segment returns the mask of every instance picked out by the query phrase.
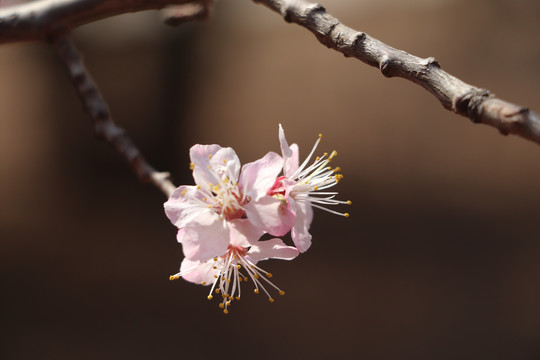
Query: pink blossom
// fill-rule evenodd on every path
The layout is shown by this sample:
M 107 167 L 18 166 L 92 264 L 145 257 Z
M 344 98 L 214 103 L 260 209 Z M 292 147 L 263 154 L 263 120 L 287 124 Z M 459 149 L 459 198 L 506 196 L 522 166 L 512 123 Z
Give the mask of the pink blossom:
M 239 159 L 232 148 L 223 148 L 218 145 L 195 145 L 190 150 L 191 165 L 196 186 L 179 186 L 164 205 L 166 214 L 173 224 L 178 227 L 177 240 L 183 244 L 184 255 L 190 260 L 204 262 L 214 257 L 224 254 L 230 245 L 230 240 L 240 228 L 248 242 L 255 243 L 263 233 L 262 229 L 250 221 L 242 221 L 246 216 L 245 206 L 251 199 L 256 200 L 265 195 L 268 189 L 272 186 L 281 170 L 283 162 L 282 158 L 271 151 L 261 159 L 245 165 L 241 168 Z
M 343 201 L 334 199 L 338 192 L 323 191 L 338 183 L 344 175 L 339 174 L 340 168 L 333 168 L 328 165 L 337 154 L 336 150 L 316 158 L 311 165 L 308 165 L 322 137 L 320 134 L 310 153 L 303 163 L 299 165 L 299 150 L 296 144 L 288 145 L 283 129 L 280 123 L 279 128 L 279 137 L 283 160 L 283 172 L 284 176 L 278 177 L 266 196 L 248 204 L 245 209 L 252 222 L 272 235 L 277 236 L 285 235 L 290 229 L 293 242 L 300 252 L 305 252 L 311 245 L 311 236 L 309 228 L 313 218 L 313 207 L 319 208 L 338 215 L 348 217 L 349 213 L 342 213 L 326 208 L 325 205 L 351 204 L 351 201 Z
M 286 246 L 281 239 L 276 238 L 269 240 L 250 243 L 244 237 L 233 234 L 231 241 L 226 251 L 221 255 L 205 261 L 195 261 L 185 258 L 181 265 L 180 272 L 170 277 L 171 281 L 182 277 L 187 281 L 204 285 L 211 285 L 208 297 L 209 301 L 213 299 L 214 294 L 221 294 L 223 300 L 219 305 L 227 315 L 228 309 L 232 301 L 241 299 L 241 284 L 251 279 L 255 286 L 254 293 L 259 294 L 261 290 L 267 295 L 270 302 L 274 302 L 274 298 L 270 294 L 267 286 L 274 288 L 281 295 L 286 294 L 270 280 L 273 275 L 256 265 L 259 261 L 271 258 L 290 260 L 296 257 L 299 253 L 295 247 Z

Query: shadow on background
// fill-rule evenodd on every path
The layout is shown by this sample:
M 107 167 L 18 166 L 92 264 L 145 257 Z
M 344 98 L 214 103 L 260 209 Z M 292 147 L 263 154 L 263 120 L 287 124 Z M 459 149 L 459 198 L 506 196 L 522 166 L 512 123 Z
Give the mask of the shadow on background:
M 207 288 L 180 281 L 169 283 L 168 276 L 176 272 L 183 257 L 172 227 L 162 212 L 163 195 L 150 186 L 140 184 L 115 152 L 93 139 L 89 121 L 52 50 L 41 43 L 0 46 L 0 218 L 2 293 L 2 359 L 86 359 L 245 358 L 270 359 L 280 358 L 445 359 L 537 359 L 540 355 L 540 261 L 540 186 L 539 146 L 514 137 L 502 137 L 494 130 L 448 113 L 424 90 L 400 79 L 386 79 L 375 69 L 324 48 L 305 29 L 284 23 L 280 16 L 250 2 L 231 0 L 219 3 L 210 21 L 171 29 L 160 24 L 158 13 L 132 14 L 86 26 L 75 31 L 75 41 L 83 51 L 90 70 L 109 103 L 116 122 L 125 127 L 151 163 L 159 169 L 171 171 L 177 184 L 192 184 L 187 150 L 195 143 L 217 143 L 235 148 L 244 164 L 278 149 L 278 122 L 283 124 L 290 142 L 298 142 L 305 157 L 320 131 L 325 135 L 320 151 L 336 149 L 346 178 L 338 185 L 343 199 L 352 199 L 349 220 L 317 211 L 312 230 L 315 245 L 293 262 L 275 261 L 264 264 L 287 294 L 271 305 L 263 296 L 245 296 L 226 317 L 213 302 L 206 300 Z M 533 1 L 411 1 L 326 1 L 328 11 L 352 27 L 421 57 L 435 56 L 446 70 L 474 85 L 491 89 L 504 99 L 540 109 L 540 49 L 538 45 L 540 3 Z

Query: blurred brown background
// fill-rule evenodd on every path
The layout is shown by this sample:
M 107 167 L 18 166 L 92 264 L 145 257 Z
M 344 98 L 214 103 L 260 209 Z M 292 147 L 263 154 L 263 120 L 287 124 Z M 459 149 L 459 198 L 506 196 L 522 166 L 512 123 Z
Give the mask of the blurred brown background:
M 263 296 L 246 295 L 226 316 L 206 298 L 207 288 L 180 281 L 169 282 L 168 276 L 176 272 L 183 257 L 172 226 L 162 212 L 163 195 L 153 187 L 139 183 L 122 159 L 108 147 L 93 138 L 90 123 L 63 69 L 50 48 L 42 44 L 17 44 L 0 46 L 0 175 L 1 359 L 195 359 L 226 358 L 287 359 L 291 358 L 426 359 L 540 359 L 540 147 L 516 137 L 503 137 L 495 130 L 446 112 L 424 89 L 400 79 L 386 79 L 375 69 L 325 48 L 306 30 L 286 23 L 276 14 L 247 0 L 220 1 L 209 21 L 172 28 L 162 25 L 158 12 L 126 15 L 79 28 L 73 36 L 110 105 L 116 122 L 125 127 L 151 163 L 159 169 L 171 171 L 177 184 L 190 184 L 188 148 L 195 143 L 214 143 L 234 147 L 243 162 L 253 161 L 271 150 L 280 151 L 276 132 L 281 121 L 291 142 L 298 142 L 304 157 L 320 132 L 325 135 L 320 151 L 337 149 L 345 177 L 339 188 L 343 199 L 352 199 L 349 220 L 317 211 L 312 230 L 315 245 L 293 262 L 275 261 L 264 264 L 288 295 L 270 305 Z M 437 57 L 444 69 L 472 84 L 490 89 L 500 97 L 540 111 L 540 2 L 533 0 L 325 0 L 327 10 L 348 25 L 416 55 Z

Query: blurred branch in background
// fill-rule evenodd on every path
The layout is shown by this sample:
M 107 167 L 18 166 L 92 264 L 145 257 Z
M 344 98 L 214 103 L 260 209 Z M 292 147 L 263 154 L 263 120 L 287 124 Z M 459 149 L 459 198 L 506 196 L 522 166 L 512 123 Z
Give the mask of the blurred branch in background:
M 176 188 L 169 178 L 169 173 L 165 172 L 158 172 L 151 166 L 146 161 L 140 152 L 126 134 L 125 130 L 117 126 L 113 121 L 108 107 L 94 82 L 85 67 L 81 57 L 77 50 L 68 38 L 64 37 L 56 39 L 54 44 L 58 54 L 66 66 L 71 79 L 86 110 L 91 118 L 96 137 L 110 144 L 117 152 L 121 154 L 134 170 L 141 181 L 147 183 L 152 183 L 162 191 L 168 198 Z

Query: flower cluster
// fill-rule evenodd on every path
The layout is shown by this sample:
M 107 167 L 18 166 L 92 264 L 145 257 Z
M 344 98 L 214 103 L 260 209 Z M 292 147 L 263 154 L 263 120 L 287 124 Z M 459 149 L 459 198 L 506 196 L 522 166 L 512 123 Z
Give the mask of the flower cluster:
M 281 295 L 286 294 L 270 280 L 272 274 L 257 266 L 259 261 L 272 258 L 290 260 L 310 247 L 312 238 L 309 229 L 313 216 L 313 206 L 348 218 L 349 214 L 327 209 L 326 205 L 351 204 L 334 198 L 337 192 L 325 191 L 341 181 L 340 167 L 332 168 L 329 164 L 338 153 L 324 154 L 310 162 L 323 135 L 318 138 L 311 152 L 303 163 L 299 164 L 299 150 L 296 144 L 289 145 L 286 141 L 283 128 L 279 125 L 279 138 L 282 155 L 270 152 L 260 159 L 242 166 L 234 150 L 216 145 L 195 145 L 190 149 L 191 167 L 196 185 L 179 186 L 164 205 L 166 215 L 178 229 L 177 240 L 182 244 L 185 257 L 177 274 L 170 276 L 171 281 L 182 277 L 187 281 L 210 286 L 208 299 L 212 299 L 216 293 L 223 298 L 219 305 L 226 314 L 232 301 L 240 300 L 242 282 L 253 281 L 255 293 L 264 292 L 272 303 L 271 287 Z M 279 237 L 290 233 L 295 246 L 287 246 Z M 260 240 L 265 233 L 276 237 L 269 240 Z

